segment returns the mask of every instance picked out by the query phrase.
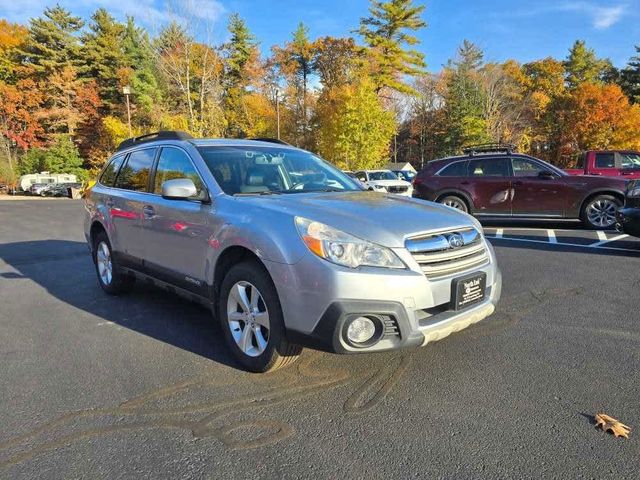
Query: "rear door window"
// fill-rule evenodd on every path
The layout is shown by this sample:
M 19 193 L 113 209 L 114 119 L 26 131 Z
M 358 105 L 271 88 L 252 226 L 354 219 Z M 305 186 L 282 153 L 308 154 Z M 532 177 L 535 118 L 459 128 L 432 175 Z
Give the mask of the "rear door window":
M 119 170 L 125 158 L 125 155 L 119 155 L 112 159 L 104 170 L 100 178 L 100 183 L 103 185 L 113 187 Z
M 468 176 L 473 177 L 510 177 L 510 159 L 506 157 L 502 158 L 479 158 L 470 160 L 468 166 Z
M 129 190 L 146 192 L 148 189 L 149 177 L 157 148 L 150 148 L 132 152 L 129 156 L 125 164 L 120 170 L 115 185 L 118 188 Z

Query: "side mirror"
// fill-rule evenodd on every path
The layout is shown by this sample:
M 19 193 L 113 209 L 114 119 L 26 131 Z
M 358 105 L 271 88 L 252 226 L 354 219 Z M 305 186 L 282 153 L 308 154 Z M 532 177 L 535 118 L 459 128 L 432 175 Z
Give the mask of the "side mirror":
M 168 180 L 162 183 L 162 194 L 163 198 L 177 200 L 182 200 L 191 198 L 197 195 L 197 190 L 195 185 L 191 179 L 185 178 L 180 179 Z
M 551 180 L 549 179 L 554 179 L 555 177 L 552 172 L 551 172 L 547 170 L 543 170 L 539 172 L 538 177 L 542 179 Z

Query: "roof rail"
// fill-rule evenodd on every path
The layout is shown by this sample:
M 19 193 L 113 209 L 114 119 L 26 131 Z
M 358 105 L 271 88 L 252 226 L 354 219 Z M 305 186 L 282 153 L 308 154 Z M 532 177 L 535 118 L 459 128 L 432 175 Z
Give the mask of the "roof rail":
M 509 154 L 513 153 L 516 149 L 516 146 L 512 144 L 488 143 L 475 145 L 467 146 L 463 148 L 463 153 L 469 155 L 474 155 L 478 153 L 492 153 L 497 152 Z
M 147 134 L 125 140 L 120 143 L 116 151 L 118 151 L 144 143 L 160 140 L 187 140 L 195 138 L 183 131 L 166 131 L 160 131 Z
M 264 142 L 273 143 L 290 146 L 292 145 L 280 139 L 265 137 L 256 137 L 254 138 L 249 138 L 248 140 L 256 141 L 260 141 Z

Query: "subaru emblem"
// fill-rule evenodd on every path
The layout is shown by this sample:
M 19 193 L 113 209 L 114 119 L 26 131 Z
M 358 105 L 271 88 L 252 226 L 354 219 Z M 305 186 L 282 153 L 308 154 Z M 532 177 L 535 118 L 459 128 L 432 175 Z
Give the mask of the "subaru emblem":
M 464 244 L 464 240 L 462 236 L 458 233 L 453 233 L 449 235 L 448 234 L 447 238 L 450 248 L 454 249 L 462 247 Z

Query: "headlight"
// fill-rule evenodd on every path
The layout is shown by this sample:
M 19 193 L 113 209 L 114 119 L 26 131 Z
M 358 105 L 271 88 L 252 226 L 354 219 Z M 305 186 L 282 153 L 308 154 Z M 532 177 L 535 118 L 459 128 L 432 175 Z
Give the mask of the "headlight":
M 367 266 L 402 269 L 406 267 L 392 250 L 358 238 L 324 224 L 296 216 L 295 222 L 302 239 L 306 245 L 313 253 L 326 260 L 346 267 L 355 268 L 362 266 Z
M 373 185 L 373 188 L 376 190 L 387 191 L 387 188 L 382 185 Z
M 636 184 L 636 185 L 629 189 L 627 193 L 627 197 L 632 198 L 636 198 L 640 197 L 640 184 Z

